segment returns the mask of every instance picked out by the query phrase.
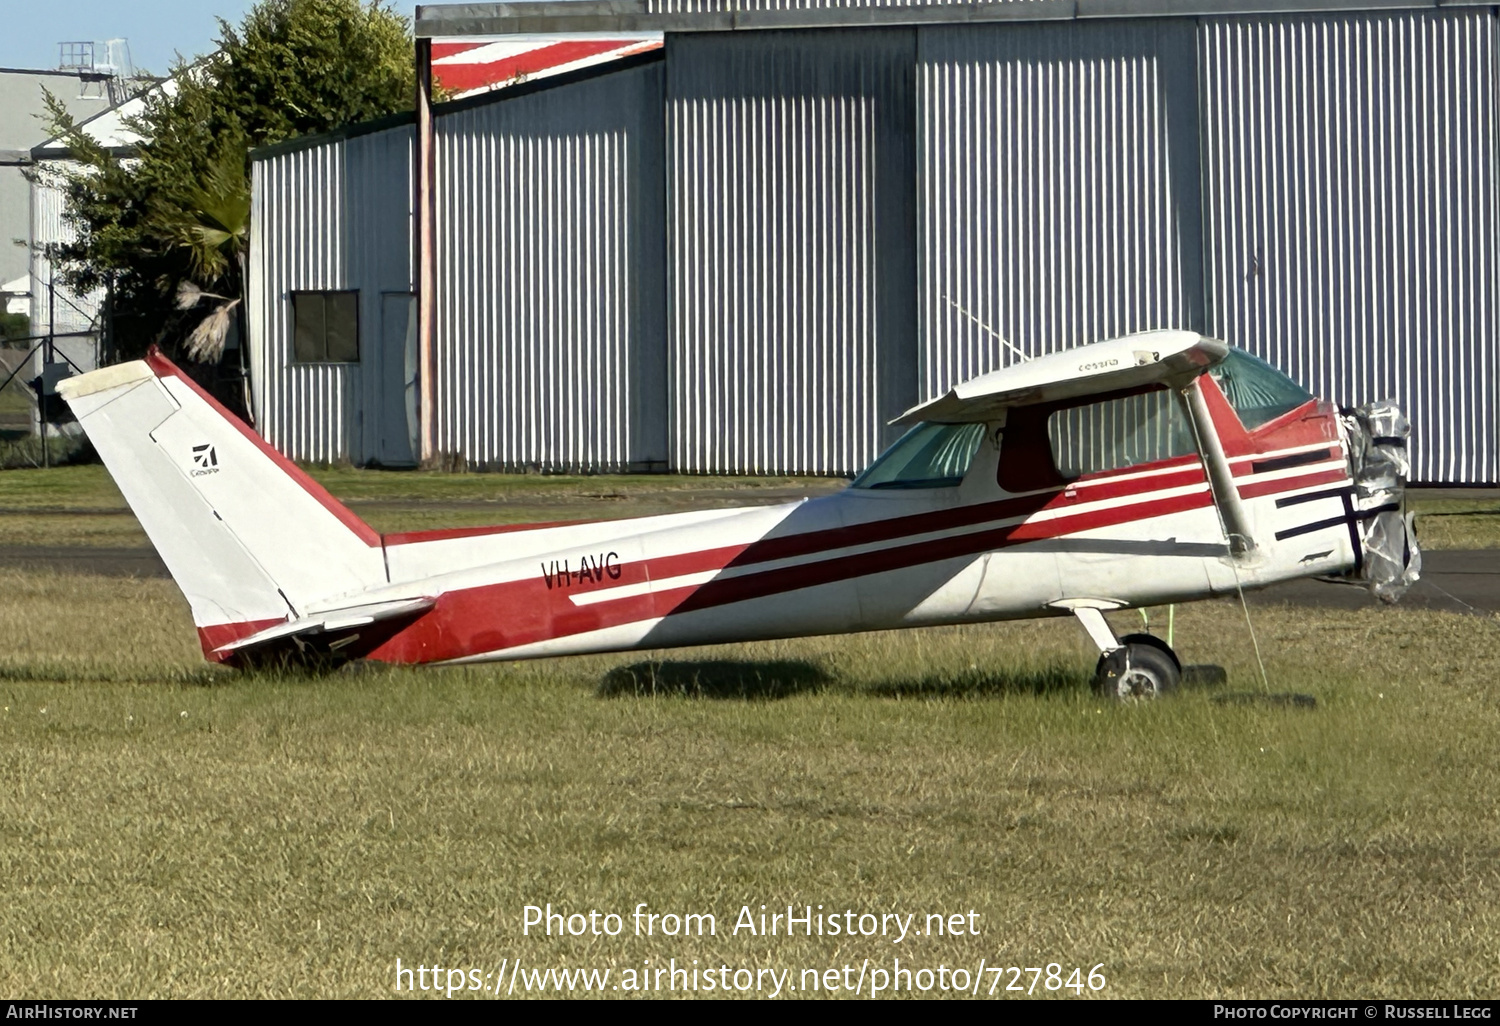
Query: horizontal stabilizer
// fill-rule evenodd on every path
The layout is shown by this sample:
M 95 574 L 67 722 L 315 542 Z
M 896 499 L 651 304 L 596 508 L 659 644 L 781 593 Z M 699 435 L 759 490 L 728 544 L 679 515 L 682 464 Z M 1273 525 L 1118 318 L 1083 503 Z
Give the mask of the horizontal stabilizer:
M 1002 410 L 1011 407 L 1024 406 L 1161 385 L 1174 388 L 1183 387 L 1225 358 L 1229 349 L 1224 343 L 1184 331 L 1151 331 L 1054 353 L 968 380 L 943 395 L 912 408 L 891 423 L 906 424 L 921 422 L 959 423 L 995 421 Z
M 383 621 L 412 618 L 433 608 L 436 600 L 430 596 L 350 606 L 316 613 L 290 620 L 216 648 L 212 654 L 221 658 L 255 648 L 271 642 L 311 635 L 331 635 L 350 631 Z

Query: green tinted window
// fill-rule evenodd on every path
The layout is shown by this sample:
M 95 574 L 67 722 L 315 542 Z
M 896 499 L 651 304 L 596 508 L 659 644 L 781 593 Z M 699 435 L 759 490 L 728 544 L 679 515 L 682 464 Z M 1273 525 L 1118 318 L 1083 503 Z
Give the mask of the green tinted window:
M 961 483 L 977 451 L 985 427 L 982 423 L 960 424 L 938 424 L 922 423 L 911 429 L 853 482 L 852 488 L 893 489 L 953 487 Z
M 1231 349 L 1225 361 L 1209 372 L 1246 428 L 1253 429 L 1308 402 L 1313 397 L 1283 373 L 1257 357 L 1238 349 Z

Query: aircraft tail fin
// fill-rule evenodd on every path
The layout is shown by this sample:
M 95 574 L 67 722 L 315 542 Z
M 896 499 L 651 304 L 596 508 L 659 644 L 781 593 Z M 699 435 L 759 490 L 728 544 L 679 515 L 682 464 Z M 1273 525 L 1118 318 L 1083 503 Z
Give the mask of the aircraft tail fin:
M 223 659 L 226 646 L 303 615 L 305 608 L 387 583 L 382 537 L 210 397 L 171 362 L 153 351 L 147 360 L 116 365 L 65 380 L 58 387 L 191 606 L 206 656 Z

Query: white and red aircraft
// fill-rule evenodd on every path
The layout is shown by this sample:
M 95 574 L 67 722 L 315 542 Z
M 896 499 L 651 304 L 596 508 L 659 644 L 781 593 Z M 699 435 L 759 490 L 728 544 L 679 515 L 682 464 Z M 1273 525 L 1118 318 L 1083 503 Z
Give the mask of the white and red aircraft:
M 1106 611 L 1206 598 L 1303 576 L 1353 575 L 1392 600 L 1417 576 L 1417 554 L 1401 512 L 1407 424 L 1388 402 L 1345 414 L 1247 353 L 1193 333 L 1159 330 L 1054 353 L 970 380 L 899 418 L 915 426 L 844 491 L 791 504 L 604 521 L 379 534 L 219 405 L 162 355 L 67 379 L 59 387 L 188 600 L 207 659 L 238 665 L 302 656 L 418 663 L 513 659 L 1060 615 L 1075 615 L 1101 650 L 1097 686 L 1117 696 L 1150 696 L 1176 686 L 1181 666 L 1169 647 L 1149 634 L 1117 638 L 1104 617 Z

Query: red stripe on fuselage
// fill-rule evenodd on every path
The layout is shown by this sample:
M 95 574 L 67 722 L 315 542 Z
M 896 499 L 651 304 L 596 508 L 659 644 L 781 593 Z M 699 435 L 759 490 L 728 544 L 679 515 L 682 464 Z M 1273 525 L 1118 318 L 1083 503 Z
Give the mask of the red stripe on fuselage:
M 923 534 L 956 529 L 1014 517 L 1028 517 L 1039 512 L 1061 510 L 1087 503 L 1131 497 L 1203 483 L 1202 467 L 1196 464 L 1178 471 L 1119 480 L 1099 479 L 1077 482 L 1067 487 L 1013 498 L 872 521 L 865 523 L 758 540 L 744 547 L 741 554 L 726 564 L 735 567 L 818 554 L 844 548 L 895 541 Z M 706 569 L 686 563 L 672 568 L 672 574 L 691 573 Z
M 1046 521 L 1028 521 L 1008 526 L 881 549 L 869 553 L 853 554 L 736 577 L 719 578 L 689 590 L 670 611 L 679 613 L 763 597 L 804 588 L 973 555 L 1039 540 L 1186 511 L 1212 504 L 1205 492 L 1108 508 Z
M 1237 488 L 1242 499 L 1256 498 L 1320 485 L 1341 483 L 1349 480 L 1348 470 L 1344 469 L 1332 469 L 1283 479 L 1246 484 Z
M 545 564 L 537 577 L 445 593 L 431 612 L 370 653 L 370 658 L 401 662 L 454 659 L 700 609 L 704 609 L 980 553 L 1209 506 L 1212 500 L 1207 489 L 1180 496 L 1152 498 L 1158 492 L 1206 483 L 1197 457 L 1185 457 L 1084 478 L 1062 488 L 978 504 L 618 564 L 619 577 L 607 580 L 611 588 L 804 557 L 810 560 L 798 565 L 712 579 L 703 584 L 577 605 L 569 599 L 579 593 L 571 578 L 547 580 Z M 1110 507 L 913 542 L 920 536 L 1102 501 L 1140 498 Z M 1241 486 L 1245 498 L 1293 490 L 1346 479 L 1340 470 Z M 391 543 L 532 529 L 547 525 L 509 525 L 498 528 L 458 529 L 452 532 L 411 532 L 388 539 Z M 867 553 L 815 558 L 843 548 L 892 543 Z M 214 645 L 251 634 L 268 624 L 257 624 Z
M 542 579 L 511 581 L 443 594 L 431 612 L 372 653 L 369 658 L 400 662 L 436 661 L 461 658 L 700 609 L 704 609 L 980 553 L 1024 543 L 1206 507 L 1211 504 L 1207 489 L 1187 495 L 1141 501 L 1040 522 L 1032 521 L 955 536 L 893 546 L 865 554 L 840 556 L 771 570 L 712 580 L 703 584 L 577 606 L 569 600 L 576 588 L 548 586 Z M 622 578 L 611 582 L 613 586 L 746 565 L 734 555 L 756 547 L 749 545 L 651 559 L 642 567 L 622 567 Z M 711 554 L 720 558 L 716 566 L 703 566 Z M 693 569 L 681 566 L 688 559 Z
M 710 608 L 981 553 L 1211 506 L 1209 490 L 1166 498 L 1150 498 L 1156 492 L 1204 483 L 1201 467 L 1192 466 L 1177 472 L 1118 480 L 1095 480 L 1090 487 L 1054 492 L 749 543 L 654 558 L 642 565 L 625 565 L 614 587 L 691 574 L 748 567 L 778 559 L 812 556 L 852 546 L 891 541 L 1108 498 L 1143 496 L 1143 500 L 1040 521 L 1036 520 L 825 559 L 754 573 L 716 578 L 706 583 L 577 606 L 568 599 L 573 589 L 546 589 L 531 581 L 509 582 L 446 595 L 428 619 L 441 616 L 447 623 L 427 633 L 422 620 L 371 656 L 378 659 L 453 659 L 691 611 Z M 1345 479 L 1341 471 L 1329 471 L 1245 487 L 1259 494 L 1272 494 Z M 475 620 L 490 622 L 459 637 L 458 622 Z M 495 610 L 512 610 L 502 628 Z M 419 652 L 405 650 L 414 641 Z

